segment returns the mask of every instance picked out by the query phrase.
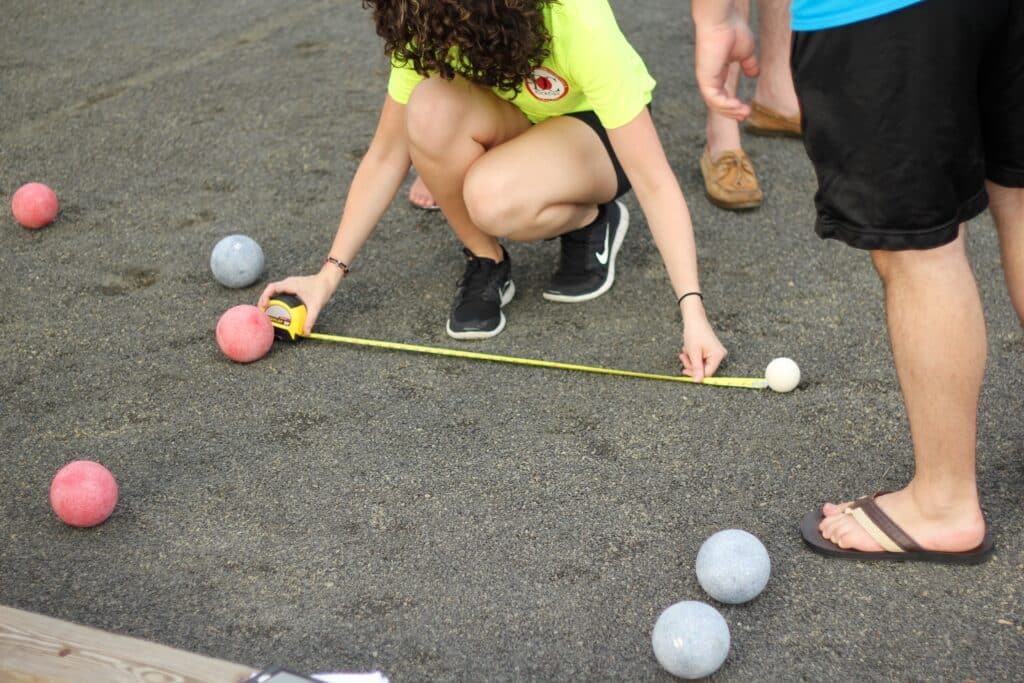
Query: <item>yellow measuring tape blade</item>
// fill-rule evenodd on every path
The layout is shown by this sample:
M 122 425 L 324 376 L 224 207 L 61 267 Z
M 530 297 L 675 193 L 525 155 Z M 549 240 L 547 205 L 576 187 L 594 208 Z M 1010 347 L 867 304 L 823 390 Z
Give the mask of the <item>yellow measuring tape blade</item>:
M 756 389 L 763 389 L 767 387 L 767 381 L 762 378 L 722 377 L 707 377 L 700 383 L 687 376 L 655 374 L 533 359 L 417 345 L 318 333 L 314 332 L 308 335 L 299 335 L 307 338 L 394 350 L 490 361 L 546 368 L 639 378 L 717 386 Z

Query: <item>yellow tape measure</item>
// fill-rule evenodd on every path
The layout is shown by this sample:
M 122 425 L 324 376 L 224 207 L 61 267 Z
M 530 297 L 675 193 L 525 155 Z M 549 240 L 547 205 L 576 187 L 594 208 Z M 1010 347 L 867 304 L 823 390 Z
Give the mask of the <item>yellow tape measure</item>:
M 668 375 L 647 373 L 492 354 L 451 349 L 316 333 L 303 334 L 307 311 L 304 303 L 299 298 L 292 295 L 278 295 L 270 299 L 266 312 L 275 329 L 275 337 L 280 340 L 293 341 L 303 338 L 403 351 L 556 369 L 647 379 L 700 384 L 691 378 L 683 375 Z M 721 377 L 706 377 L 701 383 L 706 385 L 755 389 L 767 388 L 767 381 L 763 378 Z

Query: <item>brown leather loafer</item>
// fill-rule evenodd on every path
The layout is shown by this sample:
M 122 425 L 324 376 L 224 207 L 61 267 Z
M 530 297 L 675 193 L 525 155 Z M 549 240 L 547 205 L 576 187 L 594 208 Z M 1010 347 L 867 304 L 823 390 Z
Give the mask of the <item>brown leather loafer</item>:
M 747 120 L 745 128 L 749 132 L 756 135 L 782 137 L 801 137 L 801 122 L 799 113 L 792 116 L 786 116 L 776 111 L 752 101 L 751 106 L 751 113 Z
M 751 161 L 742 150 L 729 150 L 720 154 L 717 159 L 712 160 L 706 145 L 699 163 L 705 184 L 706 193 L 710 201 L 721 208 L 732 210 L 754 209 L 760 206 L 763 196 Z

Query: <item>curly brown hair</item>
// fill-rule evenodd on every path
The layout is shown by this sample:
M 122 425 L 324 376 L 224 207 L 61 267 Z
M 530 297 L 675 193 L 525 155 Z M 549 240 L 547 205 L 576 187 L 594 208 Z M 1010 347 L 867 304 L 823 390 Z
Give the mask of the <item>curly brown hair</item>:
M 557 0 L 363 0 L 363 8 L 372 8 L 377 33 L 385 40 L 385 51 L 398 64 L 410 64 L 414 70 L 423 75 L 437 74 L 450 81 L 457 74 L 484 86 L 518 92 L 529 75 L 549 54 L 549 34 L 544 24 L 544 7 Z

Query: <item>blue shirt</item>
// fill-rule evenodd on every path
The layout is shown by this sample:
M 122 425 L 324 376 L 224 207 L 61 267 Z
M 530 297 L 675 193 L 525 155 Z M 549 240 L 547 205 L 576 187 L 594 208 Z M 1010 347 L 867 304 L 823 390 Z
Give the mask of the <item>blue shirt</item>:
M 898 10 L 924 0 L 792 0 L 791 7 L 792 29 L 796 31 L 810 31 L 831 28 L 868 19 Z

